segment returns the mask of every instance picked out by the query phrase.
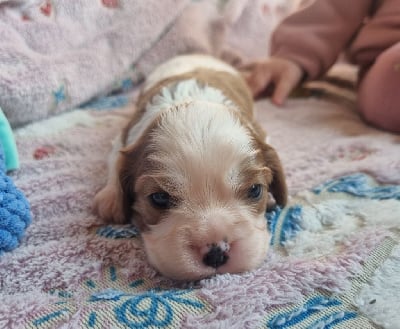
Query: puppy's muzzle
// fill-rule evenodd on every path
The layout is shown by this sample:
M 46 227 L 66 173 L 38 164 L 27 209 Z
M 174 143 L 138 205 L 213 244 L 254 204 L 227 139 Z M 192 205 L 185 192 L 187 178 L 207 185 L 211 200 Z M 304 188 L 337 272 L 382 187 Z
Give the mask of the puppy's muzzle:
M 204 255 L 203 258 L 203 263 L 208 266 L 215 268 L 217 268 L 223 265 L 228 261 L 229 257 L 229 245 L 225 242 L 224 241 L 217 244 L 212 244 L 208 249 Z

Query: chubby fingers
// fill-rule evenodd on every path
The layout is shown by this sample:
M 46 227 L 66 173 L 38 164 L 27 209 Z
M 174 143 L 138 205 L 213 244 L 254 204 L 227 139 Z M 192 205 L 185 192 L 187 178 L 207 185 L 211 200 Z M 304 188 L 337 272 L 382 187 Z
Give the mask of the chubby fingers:
M 268 89 L 272 84 L 274 88 L 272 95 L 272 102 L 278 105 L 282 105 L 286 100 L 291 91 L 298 85 L 301 80 L 303 75 L 303 71 L 301 67 L 292 61 L 280 58 L 272 57 L 267 60 L 255 62 L 249 64 L 241 67 L 241 71 L 249 86 L 254 96 L 257 96 Z
M 255 62 L 244 66 L 240 68 L 242 75 L 246 81 L 254 97 L 258 95 L 264 91 L 268 86 L 271 82 L 272 78 L 272 75 L 268 68 L 266 68 L 264 64 Z
M 275 87 L 274 92 L 272 96 L 272 101 L 277 105 L 282 105 L 286 100 L 291 91 L 298 85 L 302 78 L 303 74 L 303 70 L 296 64 L 286 64 L 284 68 L 274 77 Z

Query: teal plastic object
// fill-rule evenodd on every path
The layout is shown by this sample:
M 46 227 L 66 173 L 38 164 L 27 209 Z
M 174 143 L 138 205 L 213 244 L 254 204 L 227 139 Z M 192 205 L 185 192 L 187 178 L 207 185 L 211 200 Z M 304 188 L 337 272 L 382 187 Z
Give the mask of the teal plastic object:
M 2 146 L 4 154 L 5 160 L 5 166 L 7 171 L 14 170 L 19 168 L 19 160 L 17 148 L 14 136 L 10 125 L 6 117 L 0 107 L 0 142 Z

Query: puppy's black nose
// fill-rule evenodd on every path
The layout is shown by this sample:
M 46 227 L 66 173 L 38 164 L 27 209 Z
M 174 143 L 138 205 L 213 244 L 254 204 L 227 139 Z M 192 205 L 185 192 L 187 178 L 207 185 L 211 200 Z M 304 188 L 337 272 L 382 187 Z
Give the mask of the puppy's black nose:
M 213 245 L 212 246 L 208 252 L 204 255 L 203 259 L 203 263 L 208 266 L 212 267 L 217 268 L 225 264 L 227 261 L 229 257 L 219 246 Z

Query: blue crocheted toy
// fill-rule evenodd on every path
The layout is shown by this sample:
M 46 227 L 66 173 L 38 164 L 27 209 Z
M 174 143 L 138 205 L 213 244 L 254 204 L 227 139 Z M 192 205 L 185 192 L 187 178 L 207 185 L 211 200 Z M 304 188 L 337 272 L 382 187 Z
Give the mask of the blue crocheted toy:
M 30 205 L 24 195 L 14 184 L 11 178 L 6 175 L 7 167 L 10 168 L 6 163 L 6 157 L 2 146 L 10 142 L 10 140 L 4 140 L 4 131 L 0 133 L 0 215 L 0 255 L 17 247 L 27 227 L 31 221 Z M 5 126 L 4 121 L 0 123 L 0 131 Z M 14 138 L 6 133 L 7 138 Z M 0 120 L 4 120 L 4 118 L 2 119 L 0 114 Z

